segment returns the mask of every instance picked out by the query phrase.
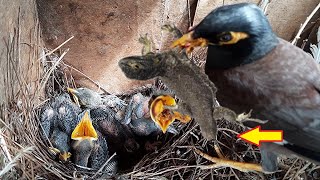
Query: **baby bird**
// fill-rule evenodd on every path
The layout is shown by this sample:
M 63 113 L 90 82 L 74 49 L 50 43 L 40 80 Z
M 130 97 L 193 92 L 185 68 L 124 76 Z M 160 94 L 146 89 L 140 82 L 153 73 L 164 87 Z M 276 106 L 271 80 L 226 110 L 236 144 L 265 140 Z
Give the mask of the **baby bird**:
M 72 94 L 75 101 L 80 103 L 80 105 L 90 110 L 91 118 L 93 122 L 94 127 L 99 131 L 106 137 L 107 137 L 107 141 L 110 146 L 110 152 L 125 153 L 129 152 L 133 152 L 139 149 L 139 144 L 135 141 L 134 136 L 130 130 L 126 125 L 121 124 L 119 120 L 117 120 L 117 115 L 115 111 L 105 104 L 116 104 L 115 106 L 121 107 L 123 103 L 121 99 L 117 99 L 113 98 L 113 102 L 109 102 L 98 93 L 92 90 L 86 88 L 82 88 L 74 89 L 69 88 L 68 91 Z M 122 152 L 125 148 L 126 152 Z
M 118 121 L 116 120 L 114 111 L 108 108 L 101 108 L 97 107 L 97 108 L 90 109 L 90 113 L 95 127 L 105 136 L 107 137 L 108 144 L 110 145 L 110 151 L 120 153 L 133 152 L 139 149 L 139 144 L 135 141 L 135 137 L 134 136 L 128 127 L 122 124 Z M 126 152 L 122 152 L 125 148 Z
M 141 136 L 147 136 L 151 134 L 158 134 L 163 132 L 164 133 L 168 130 L 168 132 L 174 134 L 178 134 L 178 131 L 172 126 L 167 126 L 167 129 L 164 131 L 162 131 L 161 126 L 160 126 L 154 122 L 151 118 L 149 107 L 150 102 L 151 100 L 151 103 L 153 98 L 149 96 L 145 96 L 140 93 L 138 93 L 133 95 L 131 99 L 127 108 L 127 112 L 126 115 L 130 117 L 123 118 L 128 122 L 126 122 L 131 129 L 136 135 Z
M 71 154 L 69 153 L 70 147 L 70 135 L 77 124 L 77 117 L 81 110 L 77 105 L 73 103 L 70 97 L 67 93 L 65 93 L 53 99 L 44 106 L 41 110 L 40 120 L 40 124 L 42 129 L 43 130 L 41 134 L 43 139 L 49 140 L 53 147 L 49 148 L 58 154 L 59 159 L 63 161 L 67 161 Z
M 116 96 L 111 94 L 112 95 L 102 95 L 97 92 L 87 88 L 79 88 L 75 89 L 71 88 L 69 88 L 67 89 L 70 94 L 72 94 L 74 101 L 81 106 L 87 107 L 87 108 L 100 106 L 103 107 L 107 106 L 108 107 L 116 111 L 122 109 L 126 104 L 125 102 Z
M 73 95 L 74 99 L 84 106 L 91 108 L 94 113 L 91 112 L 93 119 L 97 119 L 101 120 L 102 117 L 107 117 L 118 120 L 122 125 L 116 125 L 121 127 L 122 130 L 124 126 L 129 126 L 131 130 L 135 135 L 142 136 L 147 136 L 151 134 L 156 134 L 160 132 L 166 132 L 160 129 L 162 128 L 156 124 L 152 121 L 149 110 L 149 102 L 152 96 L 144 96 L 140 93 L 134 94 L 130 100 L 129 105 L 125 106 L 126 103 L 120 99 L 115 99 L 115 98 L 111 101 L 106 98 L 102 96 L 98 93 L 87 88 L 83 88 L 73 89 L 69 88 L 68 91 Z M 108 106 L 104 106 L 103 110 L 100 108 L 96 108 L 97 106 L 102 107 L 102 104 L 113 104 L 113 107 L 117 107 L 117 112 L 112 112 Z M 178 133 L 176 129 L 171 126 L 167 127 L 169 133 L 176 134 Z M 114 127 L 109 125 L 108 128 L 110 129 L 101 130 L 101 132 L 106 131 L 111 131 L 110 127 Z M 156 90 L 153 94 L 159 93 Z M 104 122 L 99 121 L 105 124 L 108 122 L 102 121 Z M 116 132 L 116 129 L 112 130 Z M 106 125 L 101 125 L 104 127 Z
M 76 127 L 73 131 L 71 137 L 72 141 L 73 157 L 74 163 L 80 166 L 87 167 L 94 169 L 99 169 L 105 164 L 109 157 L 107 143 L 105 139 L 102 134 L 98 131 L 96 131 L 92 124 L 89 111 L 85 111 L 79 115 L 80 120 L 81 119 Z M 113 174 L 116 170 L 116 165 L 115 161 L 111 160 L 105 167 L 108 173 Z

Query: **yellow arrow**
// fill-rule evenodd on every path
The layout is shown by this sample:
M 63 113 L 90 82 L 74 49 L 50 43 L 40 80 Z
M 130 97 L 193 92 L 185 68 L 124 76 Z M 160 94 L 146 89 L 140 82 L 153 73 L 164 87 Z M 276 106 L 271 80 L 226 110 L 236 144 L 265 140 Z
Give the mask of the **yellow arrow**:
M 260 146 L 260 143 L 263 142 L 282 142 L 283 140 L 283 130 L 261 130 L 261 127 L 259 126 L 256 127 L 250 130 L 240 134 L 236 137 L 243 139 L 243 140 L 255 145 Z

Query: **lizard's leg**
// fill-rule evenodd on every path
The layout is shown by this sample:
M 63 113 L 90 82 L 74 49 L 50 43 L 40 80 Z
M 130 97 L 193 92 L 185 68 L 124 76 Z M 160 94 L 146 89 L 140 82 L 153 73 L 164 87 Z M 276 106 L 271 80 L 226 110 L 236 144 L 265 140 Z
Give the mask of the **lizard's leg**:
M 243 125 L 243 122 L 250 121 L 258 123 L 263 124 L 267 122 L 267 120 L 261 120 L 253 118 L 250 118 L 251 114 L 252 111 L 248 112 L 250 113 L 246 113 L 236 114 L 235 112 L 228 108 L 220 106 L 221 107 L 215 107 L 214 110 L 213 115 L 214 119 L 225 119 L 229 121 L 236 122 L 242 125 Z
M 179 40 L 182 38 L 183 34 L 176 26 L 167 24 L 161 27 L 161 29 L 173 34 L 174 38 Z M 187 57 L 187 52 L 191 52 L 193 48 L 194 47 L 187 47 L 186 50 L 182 50 L 182 51 L 181 55 L 186 57 L 181 58 L 184 59 L 189 60 L 188 55 Z M 181 47 L 183 46 L 179 46 L 175 45 L 173 46 L 174 45 L 170 46 L 173 48 L 174 47 L 178 47 L 174 49 L 172 50 L 176 52 L 181 52 Z M 180 44 L 180 40 L 179 42 L 178 44 Z M 177 41 L 176 39 L 175 43 Z
M 153 53 L 154 47 L 153 49 L 154 45 L 153 40 L 147 36 L 149 35 L 147 34 L 143 35 L 145 36 L 139 36 L 141 37 L 137 40 L 142 44 L 143 44 L 142 51 L 142 55 L 147 55 L 145 54 Z
M 177 27 L 172 25 L 166 24 L 167 25 L 163 25 L 161 28 L 161 29 L 173 34 L 173 36 L 177 39 L 181 37 L 182 37 L 183 34 L 182 33 Z

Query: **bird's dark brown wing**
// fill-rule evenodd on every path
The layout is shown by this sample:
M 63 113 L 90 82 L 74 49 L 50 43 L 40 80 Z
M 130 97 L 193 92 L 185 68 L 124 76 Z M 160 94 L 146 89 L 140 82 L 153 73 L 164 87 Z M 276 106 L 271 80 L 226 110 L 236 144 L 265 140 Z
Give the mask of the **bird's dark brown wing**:
M 315 151 L 320 152 L 320 138 L 319 140 L 320 133 L 319 120 L 320 114 L 319 109 L 306 109 L 295 107 L 276 107 L 272 110 L 267 112 L 261 112 L 262 116 L 270 119 L 270 122 L 263 126 L 269 129 L 280 129 L 284 131 L 284 139 L 290 143 L 308 149 Z M 314 126 L 316 121 L 318 121 L 316 126 Z
M 211 71 L 206 68 L 206 72 L 218 88 L 217 96 L 220 103 L 224 106 L 229 107 L 239 113 L 253 109 L 253 116 L 257 118 L 269 120 L 265 128 L 284 130 L 284 138 L 291 143 L 315 151 L 320 152 L 320 139 L 318 138 L 320 134 L 320 96 L 319 92 L 320 86 L 320 74 L 319 65 L 307 54 L 298 48 L 280 39 L 280 44 L 262 59 L 233 69 L 222 71 Z
M 272 120 L 267 126 L 271 128 L 280 128 L 284 130 L 284 138 L 290 143 L 315 151 L 320 152 L 320 139 L 318 138 L 320 135 L 320 96 L 319 92 L 320 86 L 320 74 L 319 65 L 307 54 L 298 48 L 282 40 L 273 54 L 269 55 L 270 62 L 265 65 L 269 65 L 269 77 L 261 74 L 259 77 L 259 74 L 254 77 L 257 84 L 257 90 L 266 93 L 270 99 L 268 104 L 262 107 L 264 105 L 260 103 L 261 113 L 265 118 Z

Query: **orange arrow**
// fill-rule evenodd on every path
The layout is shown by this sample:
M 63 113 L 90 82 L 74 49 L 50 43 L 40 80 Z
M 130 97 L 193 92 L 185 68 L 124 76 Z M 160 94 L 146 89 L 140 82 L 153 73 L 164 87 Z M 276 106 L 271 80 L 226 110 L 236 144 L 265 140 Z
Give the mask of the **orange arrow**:
M 249 143 L 259 146 L 261 142 L 282 142 L 283 140 L 283 130 L 261 130 L 261 128 L 262 127 L 258 126 L 257 127 L 237 135 L 238 138 L 240 138 Z

